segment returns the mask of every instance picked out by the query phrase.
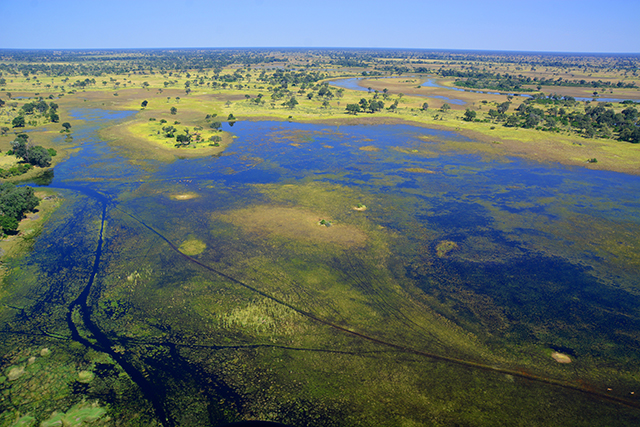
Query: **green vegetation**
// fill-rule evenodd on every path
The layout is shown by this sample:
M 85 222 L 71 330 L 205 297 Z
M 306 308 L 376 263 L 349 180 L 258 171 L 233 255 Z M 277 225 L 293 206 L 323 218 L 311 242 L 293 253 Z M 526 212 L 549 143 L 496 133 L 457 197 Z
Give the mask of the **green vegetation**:
M 152 51 L 4 51 L 0 64 L 0 144 L 4 179 L 62 161 L 75 146 L 71 133 L 82 135 L 94 125 L 71 110 L 130 111 L 128 118 L 100 123 L 100 135 L 122 161 L 115 173 L 99 160 L 77 175 L 84 186 L 96 180 L 109 191 L 109 202 L 72 190 L 54 216 L 18 222 L 39 205 L 32 188 L 0 184 L 2 233 L 38 249 L 22 259 L 16 250 L 5 257 L 1 265 L 0 425 L 157 425 L 164 409 L 174 425 L 219 425 L 244 419 L 280 421 L 293 425 L 498 425 L 503 424 L 606 425 L 636 422 L 636 325 L 632 310 L 606 302 L 626 303 L 621 293 L 606 293 L 602 301 L 592 301 L 616 277 L 615 291 L 627 287 L 640 265 L 637 224 L 632 220 L 615 221 L 569 208 L 587 202 L 543 194 L 521 201 L 522 188 L 489 181 L 462 196 L 451 190 L 492 160 L 518 156 L 638 174 L 638 117 L 636 102 L 576 101 L 583 96 L 640 100 L 637 57 L 590 57 L 381 50 L 244 50 Z M 267 159 L 262 152 L 267 143 L 279 144 L 282 153 L 320 151 L 330 163 L 337 147 L 367 161 L 358 165 L 365 186 L 344 175 L 344 164 L 274 184 L 226 184 L 223 179 L 187 173 L 169 178 L 154 173 L 172 160 L 178 170 L 192 156 L 220 176 L 256 170 L 287 171 L 286 157 Z M 406 124 L 458 131 L 471 138 L 467 142 L 429 134 L 382 144 L 351 135 L 342 124 Z M 279 127 L 235 150 L 232 125 L 240 119 L 323 123 L 312 131 Z M 479 154 L 478 167 L 440 169 L 423 161 L 454 152 Z M 361 90 L 340 88 L 332 80 L 359 77 Z M 225 149 L 240 167 L 216 171 Z M 594 198 L 589 204 L 609 213 L 612 201 Z M 504 92 L 497 94 L 450 90 L 455 86 Z M 559 363 L 557 354 L 570 353 L 571 365 Z M 376 169 L 378 157 L 393 167 Z M 48 194 L 41 203 L 62 203 Z M 526 99 L 510 94 L 517 91 L 533 95 Z M 435 79 L 438 86 L 422 86 L 427 79 Z M 48 221 L 44 231 L 31 224 Z
M 34 194 L 32 187 L 17 187 L 11 183 L 0 183 L 0 225 L 3 233 L 7 233 L 14 232 L 18 227 L 19 222 L 23 217 L 26 212 L 32 212 L 39 205 L 39 200 Z

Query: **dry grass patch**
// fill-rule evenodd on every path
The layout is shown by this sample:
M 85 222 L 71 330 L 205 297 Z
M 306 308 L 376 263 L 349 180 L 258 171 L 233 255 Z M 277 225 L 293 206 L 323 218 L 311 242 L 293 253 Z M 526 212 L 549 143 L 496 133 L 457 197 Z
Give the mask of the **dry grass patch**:
M 369 145 L 371 146 L 367 146 L 359 147 L 359 150 L 363 151 L 374 152 L 380 151 L 380 148 L 373 146 Z
M 234 211 L 215 217 L 232 223 L 251 233 L 263 236 L 267 238 L 281 238 L 314 243 L 326 243 L 348 248 L 355 247 L 362 247 L 368 237 L 356 227 L 344 224 L 334 224 L 329 227 L 318 225 L 321 220 L 330 221 L 332 220 L 321 213 L 297 208 L 278 206 L 264 205 Z

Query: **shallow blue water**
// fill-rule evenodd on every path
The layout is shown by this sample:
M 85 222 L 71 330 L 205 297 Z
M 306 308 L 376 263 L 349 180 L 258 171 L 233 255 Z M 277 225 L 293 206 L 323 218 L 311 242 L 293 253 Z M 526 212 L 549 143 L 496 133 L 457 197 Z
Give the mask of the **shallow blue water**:
M 527 98 L 532 96 L 528 94 L 520 94 L 504 92 L 486 91 L 481 90 L 465 89 L 454 87 L 440 85 L 432 79 L 428 79 L 420 86 L 429 87 L 434 87 L 453 91 L 464 92 L 483 93 L 485 94 L 517 96 Z M 352 90 L 363 91 L 369 92 L 367 89 L 357 83 L 365 78 L 349 78 L 345 79 L 334 80 L 330 82 L 332 85 Z M 628 99 L 618 98 L 592 97 L 574 97 L 575 100 L 580 101 L 605 102 L 622 102 Z M 457 105 L 464 105 L 467 103 L 460 99 L 444 97 L 445 96 L 431 95 L 412 95 L 415 96 L 442 99 L 450 103 Z
M 56 168 L 52 186 L 82 193 L 77 216 L 56 235 L 49 230 L 35 248 L 32 258 L 51 263 L 52 273 L 61 267 L 75 268 L 80 256 L 89 267 L 96 241 L 85 232 L 86 224 L 97 223 L 99 201 L 107 201 L 107 245 L 130 240 L 142 249 L 106 249 L 101 268 L 106 272 L 122 270 L 116 263 L 133 263 L 136 269 L 145 262 L 163 269 L 163 278 L 157 286 L 181 286 L 193 273 L 149 228 L 178 243 L 189 233 L 244 256 L 244 242 L 237 242 L 233 234 L 211 237 L 211 213 L 274 203 L 256 188 L 261 184 L 305 185 L 309 183 L 335 184 L 326 188 L 350 188 L 367 202 L 366 220 L 396 234 L 388 256 L 395 259 L 393 274 L 449 308 L 444 313 L 453 323 L 485 340 L 488 348 L 528 346 L 555 348 L 573 356 L 597 359 L 632 369 L 638 357 L 633 340 L 627 338 L 640 329 L 639 298 L 635 291 L 637 277 L 622 268 L 605 276 L 592 273 L 617 257 L 582 246 L 579 231 L 606 222 L 603 233 L 617 233 L 621 245 L 635 245 L 640 222 L 640 176 L 510 158 L 494 158 L 451 150 L 449 143 L 460 145 L 473 141 L 457 133 L 403 125 L 351 125 L 333 126 L 270 121 L 225 123 L 223 128 L 237 136 L 222 155 L 178 160 L 168 163 L 153 161 L 133 163 L 97 136 L 97 126 L 129 118 L 134 112 L 115 113 L 101 110 L 77 110 L 71 114 L 88 122 L 73 129 L 73 137 L 80 150 Z M 471 291 L 481 301 L 492 301 L 506 319 L 503 332 L 496 333 L 481 322 L 483 313 L 472 313 L 459 296 Z M 460 249 L 449 257 L 424 259 L 440 240 L 456 241 Z M 168 195 L 189 191 L 201 196 L 185 203 L 172 200 Z M 576 230 L 561 234 L 555 224 L 571 227 L 574 221 L 581 221 Z M 189 367 L 173 367 L 177 379 Z M 155 258 L 149 261 L 145 254 L 153 250 Z M 399 308 L 391 305 L 386 315 Z M 592 340 L 605 344 L 593 347 Z M 154 252 L 159 247 L 170 253 Z M 67 286 L 66 276 L 59 280 Z

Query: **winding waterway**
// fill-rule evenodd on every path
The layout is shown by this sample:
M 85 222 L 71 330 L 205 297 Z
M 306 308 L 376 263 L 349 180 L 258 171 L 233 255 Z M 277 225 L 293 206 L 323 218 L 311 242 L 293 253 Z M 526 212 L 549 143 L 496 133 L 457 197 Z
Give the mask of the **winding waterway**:
M 513 93 L 489 91 L 484 90 L 464 89 L 455 87 L 439 85 L 434 79 L 428 79 L 420 86 L 429 87 L 433 87 L 452 91 L 480 93 L 496 95 L 503 95 L 518 96 L 530 99 L 531 95 L 521 93 L 519 94 Z M 358 83 L 367 78 L 348 78 L 344 79 L 334 80 L 330 82 L 332 85 L 352 90 L 363 91 L 369 91 L 368 89 Z M 574 97 L 575 100 L 580 101 L 607 102 L 622 102 L 628 100 L 621 98 L 593 97 Z M 440 95 L 427 95 L 415 94 L 412 96 L 426 97 L 445 100 L 447 102 L 456 105 L 466 105 L 465 101 L 461 99 L 445 97 Z
M 472 148 L 472 141 L 455 133 L 402 125 L 334 126 L 280 122 L 238 122 L 226 129 L 237 137 L 222 155 L 165 162 L 129 157 L 126 150 L 99 139 L 98 128 L 125 120 L 134 113 L 79 109 L 72 114 L 86 122 L 73 131 L 80 151 L 56 169 L 50 188 L 59 189 L 66 202 L 10 277 L 15 293 L 4 302 L 15 309 L 3 316 L 2 336 L 26 349 L 46 346 L 96 376 L 92 382 L 68 381 L 70 405 L 84 398 L 111 405 L 114 416 L 170 426 L 217 425 L 243 420 L 264 420 L 296 425 L 399 425 L 409 419 L 414 425 L 492 425 L 519 422 L 566 425 L 635 425 L 640 419 L 640 384 L 637 379 L 640 294 L 637 287 L 640 177 L 494 156 Z M 27 376 L 1 384 L 21 414 L 34 403 L 15 396 Z M 572 362 L 558 364 L 558 353 Z M 42 368 L 53 370 L 54 359 Z

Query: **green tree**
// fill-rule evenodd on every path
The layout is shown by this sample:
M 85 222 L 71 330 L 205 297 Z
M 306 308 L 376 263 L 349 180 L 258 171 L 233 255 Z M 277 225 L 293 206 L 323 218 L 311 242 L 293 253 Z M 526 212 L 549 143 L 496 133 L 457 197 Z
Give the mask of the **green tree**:
M 15 117 L 12 121 L 12 127 L 16 128 L 17 127 L 25 127 L 25 120 L 24 116 L 20 116 L 22 115 Z
M 470 110 L 471 109 L 466 109 L 463 119 L 465 121 L 471 122 L 471 121 L 475 120 L 475 119 L 477 115 L 476 111 Z
M 426 102 L 424 103 L 423 103 L 421 108 L 423 111 L 427 111 L 429 106 L 427 102 Z
M 497 106 L 497 110 L 500 114 L 504 114 L 508 111 L 510 104 L 512 103 L 507 101 L 502 103 Z
M 170 112 L 171 115 L 176 115 L 178 110 L 177 109 L 176 107 L 171 107 Z
M 295 97 L 292 96 L 289 100 L 282 104 L 282 105 L 287 107 L 287 108 L 291 109 L 295 108 L 296 105 L 298 105 L 298 102 Z
M 51 161 L 52 159 L 51 155 L 48 150 L 41 146 L 33 146 L 28 149 L 28 158 L 29 163 L 35 166 L 42 167 L 47 167 L 51 165 Z
M 346 109 L 347 113 L 350 114 L 357 115 L 357 113 L 361 111 L 361 108 L 359 104 L 347 104 Z
M 17 230 L 19 220 L 23 217 L 25 212 L 34 210 L 39 205 L 39 200 L 34 194 L 32 187 L 17 187 L 11 183 L 2 183 L 0 186 L 0 225 L 5 233 Z
M 148 102 L 149 101 L 145 100 L 143 102 L 142 100 L 141 106 L 142 108 L 146 108 L 147 104 L 148 106 Z
M 180 134 L 176 136 L 176 141 L 184 145 L 189 145 L 191 141 L 190 136 L 186 134 Z
M 18 138 L 11 143 L 13 154 L 17 157 L 22 159 L 28 162 L 29 149 L 27 140 L 22 138 Z
M 64 129 L 64 131 L 69 132 L 71 127 L 72 127 L 70 123 L 66 122 L 65 122 L 61 125 Z

